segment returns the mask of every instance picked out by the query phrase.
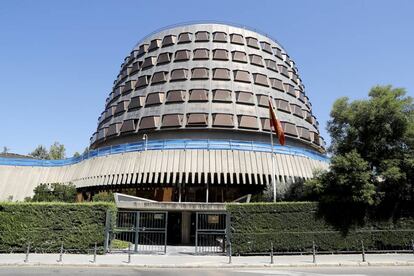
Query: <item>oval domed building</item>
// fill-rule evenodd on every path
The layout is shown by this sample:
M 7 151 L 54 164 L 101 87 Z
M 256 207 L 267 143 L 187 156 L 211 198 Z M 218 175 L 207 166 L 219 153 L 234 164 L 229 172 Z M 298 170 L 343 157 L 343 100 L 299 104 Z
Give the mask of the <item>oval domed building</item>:
M 225 24 L 208 24 L 202 23 L 169 27 L 153 33 L 142 39 L 125 59 L 106 101 L 90 143 L 90 152 L 78 158 L 46 162 L 35 160 L 11 164 L 4 161 L 1 166 L 14 165 L 30 167 L 31 178 L 23 189 L 24 196 L 30 195 L 38 183 L 73 182 L 79 191 L 79 199 L 87 199 L 96 193 L 104 191 L 120 192 L 158 201 L 223 202 L 234 200 L 248 194 L 258 194 L 270 186 L 273 172 L 275 176 L 278 196 L 283 196 L 292 183 L 310 178 L 314 169 L 325 169 L 328 165 L 323 138 L 319 136 L 318 123 L 312 112 L 312 106 L 294 62 L 278 42 L 253 30 Z M 269 98 L 277 109 L 277 115 L 281 122 L 286 136 L 286 146 L 276 145 L 271 149 L 268 102 Z M 13 187 L 3 185 L 4 197 L 14 192 Z M 7 183 L 21 181 L 10 173 Z

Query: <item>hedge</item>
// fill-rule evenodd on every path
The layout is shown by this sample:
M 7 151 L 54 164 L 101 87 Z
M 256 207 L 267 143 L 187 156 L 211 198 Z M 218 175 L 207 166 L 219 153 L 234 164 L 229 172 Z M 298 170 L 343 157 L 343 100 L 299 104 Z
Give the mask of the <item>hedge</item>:
M 38 203 L 6 203 L 0 203 L 0 252 L 24 251 L 29 242 L 33 251 L 44 252 L 58 252 L 63 241 L 64 249 L 73 250 L 69 252 L 87 252 L 94 247 L 95 241 L 101 248 L 104 243 L 104 236 L 106 216 L 107 210 L 115 211 L 115 204 L 107 203 L 60 203 L 56 202 Z
M 318 204 L 311 202 L 288 203 L 261 203 L 239 204 L 228 204 L 226 208 L 231 217 L 231 228 L 230 239 L 232 243 L 232 249 L 235 254 L 241 254 L 263 252 L 269 252 L 272 243 L 276 252 L 310 252 L 313 240 L 317 246 L 318 251 L 326 251 L 330 252 L 341 251 L 361 251 L 361 239 L 366 250 L 374 250 L 411 249 L 411 241 L 414 237 L 414 220 L 412 214 L 395 220 L 390 219 L 385 221 L 367 221 L 363 227 L 352 229 L 346 234 L 337 230 L 318 215 Z M 338 210 L 339 217 L 342 210 Z

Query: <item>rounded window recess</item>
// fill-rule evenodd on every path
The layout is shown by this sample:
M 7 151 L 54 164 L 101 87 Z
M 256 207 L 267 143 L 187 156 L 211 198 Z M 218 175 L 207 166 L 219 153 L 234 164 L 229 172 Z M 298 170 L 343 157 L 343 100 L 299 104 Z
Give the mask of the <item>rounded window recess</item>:
M 203 113 L 189 113 L 191 114 L 187 114 L 187 126 L 198 127 L 202 127 L 207 126 L 208 122 L 208 115 Z
M 192 34 L 188 32 L 184 32 L 186 33 L 181 33 L 178 38 L 178 44 L 186 43 L 190 43 L 192 38 L 191 39 Z
M 224 32 L 214 32 L 213 35 L 213 42 L 227 42 L 227 34 Z

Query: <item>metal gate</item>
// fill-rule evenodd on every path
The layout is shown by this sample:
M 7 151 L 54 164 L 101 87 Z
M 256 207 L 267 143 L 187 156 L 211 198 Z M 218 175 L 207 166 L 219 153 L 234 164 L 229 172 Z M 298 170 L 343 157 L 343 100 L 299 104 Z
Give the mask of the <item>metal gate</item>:
M 195 251 L 197 254 L 220 253 L 225 253 L 226 249 L 226 244 L 227 240 L 226 235 L 227 230 L 226 227 L 228 224 L 227 220 L 228 218 L 226 212 L 196 212 L 196 221 L 195 244 Z
M 116 214 L 116 218 L 112 232 L 107 231 L 107 236 L 108 250 L 111 252 L 122 252 L 133 251 L 139 253 L 166 253 L 167 237 L 168 212 L 152 211 L 118 211 Z

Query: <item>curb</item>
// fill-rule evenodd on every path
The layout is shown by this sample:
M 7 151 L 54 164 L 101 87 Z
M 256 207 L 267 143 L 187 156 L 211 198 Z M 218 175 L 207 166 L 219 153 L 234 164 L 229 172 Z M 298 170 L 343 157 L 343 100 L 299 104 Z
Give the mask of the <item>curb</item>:
M 240 268 L 276 268 L 307 267 L 367 267 L 371 266 L 375 267 L 386 266 L 414 266 L 414 262 L 368 262 L 346 263 L 321 263 L 311 264 L 303 263 L 281 264 L 210 264 L 185 264 L 181 265 L 171 264 L 130 264 L 126 263 L 122 264 L 80 264 L 82 263 L 74 264 L 70 264 L 58 263 L 54 264 L 42 263 L 16 263 L 0 264 L 0 268 L 3 267 L 76 267 L 99 267 L 103 268 L 107 267 L 138 268 L 157 268 L 161 269 L 174 268 L 178 269 L 179 268 L 185 269 L 204 268 L 208 269 L 217 268 L 225 269 Z

